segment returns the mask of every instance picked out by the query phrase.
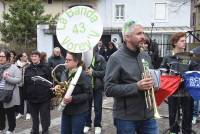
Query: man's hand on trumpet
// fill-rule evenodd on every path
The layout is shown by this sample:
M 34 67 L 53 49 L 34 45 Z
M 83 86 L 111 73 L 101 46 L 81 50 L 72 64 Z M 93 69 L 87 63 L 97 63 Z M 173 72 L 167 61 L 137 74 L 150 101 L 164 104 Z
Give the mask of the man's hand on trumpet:
M 152 88 L 153 86 L 153 79 L 151 78 L 145 78 L 137 82 L 138 89 L 141 90 L 148 90 Z

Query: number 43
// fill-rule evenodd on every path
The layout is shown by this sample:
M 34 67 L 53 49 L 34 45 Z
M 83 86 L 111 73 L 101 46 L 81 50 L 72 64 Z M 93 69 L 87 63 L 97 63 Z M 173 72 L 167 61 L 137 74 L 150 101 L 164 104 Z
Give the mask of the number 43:
M 75 24 L 73 28 L 73 33 L 79 34 L 80 33 L 84 33 L 85 31 L 85 27 L 84 23 L 78 23 L 80 24 Z

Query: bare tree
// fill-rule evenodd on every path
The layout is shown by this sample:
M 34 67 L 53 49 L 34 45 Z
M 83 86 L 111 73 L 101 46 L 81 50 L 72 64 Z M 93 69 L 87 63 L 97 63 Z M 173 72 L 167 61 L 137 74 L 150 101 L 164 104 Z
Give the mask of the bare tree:
M 186 5 L 190 6 L 191 2 L 191 0 L 166 0 L 170 3 L 167 5 L 173 8 L 172 12 L 176 12 L 181 9 L 182 6 Z

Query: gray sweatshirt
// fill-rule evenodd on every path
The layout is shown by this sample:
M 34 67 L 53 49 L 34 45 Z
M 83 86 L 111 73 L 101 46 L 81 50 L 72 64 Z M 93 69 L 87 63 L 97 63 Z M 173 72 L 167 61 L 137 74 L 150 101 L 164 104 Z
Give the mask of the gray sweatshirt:
M 4 103 L 4 108 L 10 108 L 16 105 L 20 105 L 20 102 L 19 89 L 17 84 L 20 83 L 20 82 L 22 78 L 21 73 L 17 66 L 14 64 L 12 64 L 9 68 L 4 71 L 4 72 L 8 72 L 10 75 L 10 77 L 9 78 L 4 81 L 6 81 L 4 89 L 9 90 L 14 90 L 13 93 L 12 100 L 8 103 Z

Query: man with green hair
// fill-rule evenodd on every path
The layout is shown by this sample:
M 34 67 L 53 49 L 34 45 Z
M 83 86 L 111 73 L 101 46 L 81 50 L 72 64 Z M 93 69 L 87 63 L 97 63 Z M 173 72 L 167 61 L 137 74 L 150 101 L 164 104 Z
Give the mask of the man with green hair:
M 144 71 L 143 66 L 142 59 L 149 63 L 150 68 L 152 68 L 151 60 L 148 54 L 139 51 L 139 44 L 143 42 L 145 38 L 144 33 L 144 29 L 141 25 L 137 24 L 133 21 L 127 21 L 124 25 L 122 32 L 124 41 L 123 47 L 113 54 L 108 61 L 106 69 L 105 80 L 105 84 L 106 96 L 114 98 L 113 114 L 114 118 L 114 124 L 117 129 L 117 134 L 134 134 L 135 132 L 143 134 L 158 134 L 158 128 L 156 120 L 154 118 L 154 110 L 147 108 L 145 100 L 145 91 L 149 90 L 153 87 L 153 82 L 152 78 L 142 78 L 142 74 Z

